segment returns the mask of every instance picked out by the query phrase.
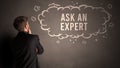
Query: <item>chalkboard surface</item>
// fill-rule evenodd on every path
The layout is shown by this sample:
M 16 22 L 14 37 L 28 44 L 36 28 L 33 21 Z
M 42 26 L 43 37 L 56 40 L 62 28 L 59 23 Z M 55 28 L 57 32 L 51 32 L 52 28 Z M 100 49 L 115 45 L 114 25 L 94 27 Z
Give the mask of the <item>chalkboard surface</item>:
M 42 68 L 120 68 L 120 39 L 120 29 L 119 31 L 120 23 L 120 15 L 119 10 L 120 12 L 119 5 L 119 0 L 67 0 L 1 0 L 0 3 L 0 68 L 11 68 L 12 58 L 9 46 L 11 39 L 15 37 L 17 33 L 13 26 L 13 21 L 15 17 L 23 15 L 29 17 L 29 23 L 33 34 L 35 34 L 39 35 L 40 41 L 43 46 L 45 50 L 43 54 L 38 56 L 39 58 L 39 63 L 41 67 Z

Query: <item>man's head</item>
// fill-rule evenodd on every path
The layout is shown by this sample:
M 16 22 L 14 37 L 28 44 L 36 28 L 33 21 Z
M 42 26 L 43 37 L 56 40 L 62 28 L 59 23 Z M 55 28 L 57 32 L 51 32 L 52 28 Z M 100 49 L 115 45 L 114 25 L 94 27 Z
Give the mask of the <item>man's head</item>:
M 15 28 L 16 29 L 19 31 L 29 32 L 30 28 L 29 27 L 28 21 L 28 17 L 24 16 L 19 16 L 15 18 L 13 25 Z

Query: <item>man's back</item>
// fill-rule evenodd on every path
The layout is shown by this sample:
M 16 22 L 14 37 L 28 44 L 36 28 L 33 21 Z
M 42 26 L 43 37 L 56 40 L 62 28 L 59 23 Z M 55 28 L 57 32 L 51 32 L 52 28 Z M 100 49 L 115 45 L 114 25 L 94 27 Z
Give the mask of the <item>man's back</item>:
M 15 68 L 39 68 L 38 65 L 37 54 L 39 53 L 40 55 L 43 51 L 43 48 L 39 42 L 39 39 L 37 35 L 28 34 L 24 32 L 19 32 L 18 34 L 13 41 L 12 49 L 15 63 Z M 36 52 L 36 47 L 38 50 L 38 52 Z

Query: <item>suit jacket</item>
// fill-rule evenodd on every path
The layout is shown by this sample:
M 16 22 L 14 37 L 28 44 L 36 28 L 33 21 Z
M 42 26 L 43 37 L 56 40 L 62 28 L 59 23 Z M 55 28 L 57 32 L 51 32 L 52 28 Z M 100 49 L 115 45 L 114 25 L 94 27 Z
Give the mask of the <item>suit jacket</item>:
M 14 58 L 14 63 L 13 67 L 18 68 L 39 68 L 38 61 L 37 53 L 38 54 L 42 54 L 43 52 L 43 48 L 39 41 L 39 37 L 36 35 L 29 34 L 24 32 L 19 32 L 15 38 L 14 38 L 12 46 L 12 50 Z

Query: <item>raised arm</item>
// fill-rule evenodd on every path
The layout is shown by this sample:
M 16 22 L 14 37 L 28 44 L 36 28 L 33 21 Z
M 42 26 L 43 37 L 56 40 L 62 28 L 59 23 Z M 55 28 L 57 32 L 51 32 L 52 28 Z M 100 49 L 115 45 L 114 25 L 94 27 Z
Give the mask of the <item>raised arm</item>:
M 36 50 L 37 54 L 41 54 L 45 51 L 44 50 L 41 44 L 38 36 L 36 34 Z

